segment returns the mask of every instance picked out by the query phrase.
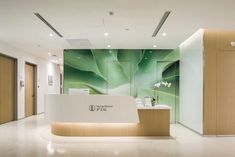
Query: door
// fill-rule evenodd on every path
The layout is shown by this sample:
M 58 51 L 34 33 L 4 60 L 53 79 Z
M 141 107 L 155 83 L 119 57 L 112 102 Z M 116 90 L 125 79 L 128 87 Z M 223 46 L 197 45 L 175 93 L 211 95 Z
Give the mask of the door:
M 0 124 L 8 122 L 15 120 L 16 96 L 16 60 L 5 56 L 0 55 Z
M 217 54 L 217 90 L 216 88 L 217 94 L 216 96 L 217 98 L 216 108 L 217 112 L 217 134 L 220 135 L 230 135 L 235 134 L 235 67 L 235 52 L 233 51 L 225 51 L 227 52 L 222 52 Z
M 35 79 L 35 65 L 34 65 L 27 63 L 26 62 L 25 69 L 25 116 L 27 117 L 31 116 L 35 114 L 36 105 L 35 104 L 35 84 L 36 86 Z

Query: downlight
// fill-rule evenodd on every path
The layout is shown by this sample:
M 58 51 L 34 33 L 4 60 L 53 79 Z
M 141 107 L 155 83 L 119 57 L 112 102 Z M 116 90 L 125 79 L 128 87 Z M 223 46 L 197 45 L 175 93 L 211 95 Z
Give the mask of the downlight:
M 109 36 L 109 34 L 110 33 L 106 32 L 105 31 L 104 36 Z

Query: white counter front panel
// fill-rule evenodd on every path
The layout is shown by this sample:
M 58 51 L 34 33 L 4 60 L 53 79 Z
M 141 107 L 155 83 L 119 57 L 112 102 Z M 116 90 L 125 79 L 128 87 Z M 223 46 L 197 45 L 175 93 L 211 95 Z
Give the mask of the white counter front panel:
M 62 95 L 50 94 L 46 95 L 45 102 L 45 115 L 47 120 L 54 122 L 73 122 L 96 123 L 138 123 L 139 119 L 136 105 L 135 101 L 132 97 L 128 96 L 119 96 L 97 95 Z

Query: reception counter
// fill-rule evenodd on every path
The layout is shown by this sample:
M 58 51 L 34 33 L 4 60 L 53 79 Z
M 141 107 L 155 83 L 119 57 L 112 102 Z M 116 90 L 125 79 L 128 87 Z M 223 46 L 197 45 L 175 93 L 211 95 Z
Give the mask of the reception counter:
M 133 98 L 129 96 L 119 96 L 97 95 L 47 95 L 45 101 L 45 108 L 46 110 L 45 115 L 47 120 L 51 122 L 51 130 L 53 134 L 63 136 L 169 136 L 170 128 L 169 129 L 170 115 L 170 108 L 165 105 L 158 105 L 154 107 L 137 107 Z

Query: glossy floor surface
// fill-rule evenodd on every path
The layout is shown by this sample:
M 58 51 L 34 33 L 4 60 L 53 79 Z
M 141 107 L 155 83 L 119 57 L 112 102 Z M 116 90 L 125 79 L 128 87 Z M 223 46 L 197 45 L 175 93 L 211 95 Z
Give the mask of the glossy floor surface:
M 172 137 L 168 138 L 158 137 L 63 137 L 55 136 L 50 133 L 50 127 L 44 120 L 43 115 L 35 116 L 21 120 L 0 125 L 0 157 L 44 157 L 48 156 L 69 157 L 109 157 L 113 156 L 128 157 L 235 157 L 235 137 L 202 137 L 183 127 L 175 124 L 171 126 L 171 133 Z

